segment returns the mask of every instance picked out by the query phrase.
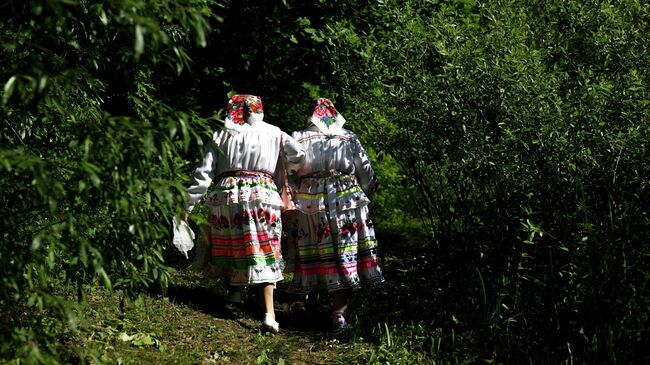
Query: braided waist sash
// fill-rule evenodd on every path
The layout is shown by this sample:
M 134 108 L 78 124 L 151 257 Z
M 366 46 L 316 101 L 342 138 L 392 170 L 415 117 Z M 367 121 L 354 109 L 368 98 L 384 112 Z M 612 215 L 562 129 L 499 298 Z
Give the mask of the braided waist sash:
M 233 171 L 227 171 L 223 172 L 218 176 L 219 178 L 228 177 L 262 177 L 269 178 L 273 179 L 273 176 L 269 173 L 263 171 L 251 170 L 235 170 Z

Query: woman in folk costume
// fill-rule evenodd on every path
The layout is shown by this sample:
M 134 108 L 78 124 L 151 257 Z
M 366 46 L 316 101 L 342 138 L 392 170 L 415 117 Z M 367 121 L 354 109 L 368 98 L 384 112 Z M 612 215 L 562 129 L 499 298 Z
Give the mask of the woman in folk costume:
M 319 98 L 313 102 L 310 108 L 307 128 L 293 133 L 295 140 L 302 145 L 306 153 L 305 162 L 298 171 L 298 189 L 295 201 L 298 214 L 298 231 L 296 235 L 296 260 L 293 281 L 306 293 L 324 289 L 333 294 L 332 329 L 336 332 L 344 329 L 347 325 L 344 315 L 347 308 L 347 298 L 349 290 L 384 281 L 380 267 L 373 225 L 369 217 L 369 196 L 377 182 L 367 154 L 354 132 L 342 128 L 345 120 L 329 99 Z
M 278 128 L 263 121 L 263 110 L 261 98 L 251 95 L 235 95 L 228 102 L 224 129 L 214 133 L 202 162 L 193 175 L 193 184 L 187 189 L 189 196 L 188 213 L 211 187 L 205 203 L 209 210 L 211 262 L 212 269 L 226 278 L 231 286 L 258 285 L 264 302 L 265 315 L 262 326 L 264 330 L 278 332 L 279 326 L 275 319 L 273 296 L 274 284 L 282 279 L 283 261 L 281 253 L 280 239 L 282 230 L 281 217 L 282 202 L 273 177 L 282 148 L 288 163 L 301 164 L 305 154 L 301 146 L 292 138 Z M 278 171 L 277 175 L 284 175 Z

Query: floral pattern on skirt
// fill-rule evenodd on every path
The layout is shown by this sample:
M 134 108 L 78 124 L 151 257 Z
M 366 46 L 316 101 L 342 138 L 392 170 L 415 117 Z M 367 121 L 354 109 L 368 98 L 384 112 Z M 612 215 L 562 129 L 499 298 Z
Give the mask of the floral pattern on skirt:
M 278 195 L 273 180 L 262 177 L 253 179 L 256 185 L 254 189 L 242 189 L 241 187 L 250 186 L 251 176 L 229 176 L 216 183 L 217 191 L 238 190 L 236 202 L 231 201 L 221 205 L 207 204 L 210 210 L 209 219 L 211 227 L 210 236 L 211 263 L 213 270 L 226 278 L 231 285 L 237 286 L 264 283 L 274 283 L 282 280 L 283 261 L 280 243 L 282 228 L 280 206 L 275 204 L 269 204 L 265 194 L 259 195 L 259 191 L 273 191 Z
M 304 292 L 310 292 L 322 289 L 333 291 L 344 289 L 357 289 L 369 284 L 383 282 L 384 278 L 380 267 L 374 228 L 370 217 L 365 194 L 360 199 L 363 203 L 352 208 L 347 204 L 339 204 L 337 209 L 326 209 L 310 214 L 301 211 L 297 217 L 297 229 L 294 240 L 295 252 L 294 285 Z M 346 197 L 342 192 L 353 190 L 355 184 L 348 182 L 349 177 L 336 178 L 345 184 L 337 184 L 337 196 Z M 318 199 L 323 206 L 327 198 Z M 320 181 L 320 186 L 327 185 L 327 181 Z

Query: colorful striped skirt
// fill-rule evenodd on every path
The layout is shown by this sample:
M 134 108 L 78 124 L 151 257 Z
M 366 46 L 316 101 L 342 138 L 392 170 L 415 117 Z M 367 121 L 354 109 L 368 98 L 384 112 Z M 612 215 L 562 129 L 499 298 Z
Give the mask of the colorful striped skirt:
M 373 283 L 383 282 L 384 278 L 380 266 L 373 224 L 369 216 L 368 199 L 360 188 L 354 176 L 350 175 L 336 174 L 324 177 L 311 177 L 301 179 L 296 204 L 300 212 L 297 217 L 297 229 L 294 240 L 295 250 L 294 284 L 304 292 L 310 292 L 322 289 L 333 291 L 344 289 L 357 289 Z
M 241 171 L 232 173 L 227 176 L 221 176 L 215 180 L 206 203 L 209 209 L 211 262 L 213 270 L 227 279 L 230 285 L 238 286 L 265 283 L 274 283 L 282 280 L 283 262 L 280 243 L 282 228 L 280 208 L 281 200 L 271 176 L 260 172 Z

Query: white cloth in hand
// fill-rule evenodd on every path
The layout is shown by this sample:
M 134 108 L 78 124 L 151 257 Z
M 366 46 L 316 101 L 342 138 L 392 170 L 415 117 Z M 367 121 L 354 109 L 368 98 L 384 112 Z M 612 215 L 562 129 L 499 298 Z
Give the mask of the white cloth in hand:
M 184 220 L 180 220 L 176 217 L 173 217 L 173 243 L 176 248 L 184 254 L 187 259 L 188 257 L 187 252 L 191 250 L 194 246 L 195 234 L 189 226 Z

